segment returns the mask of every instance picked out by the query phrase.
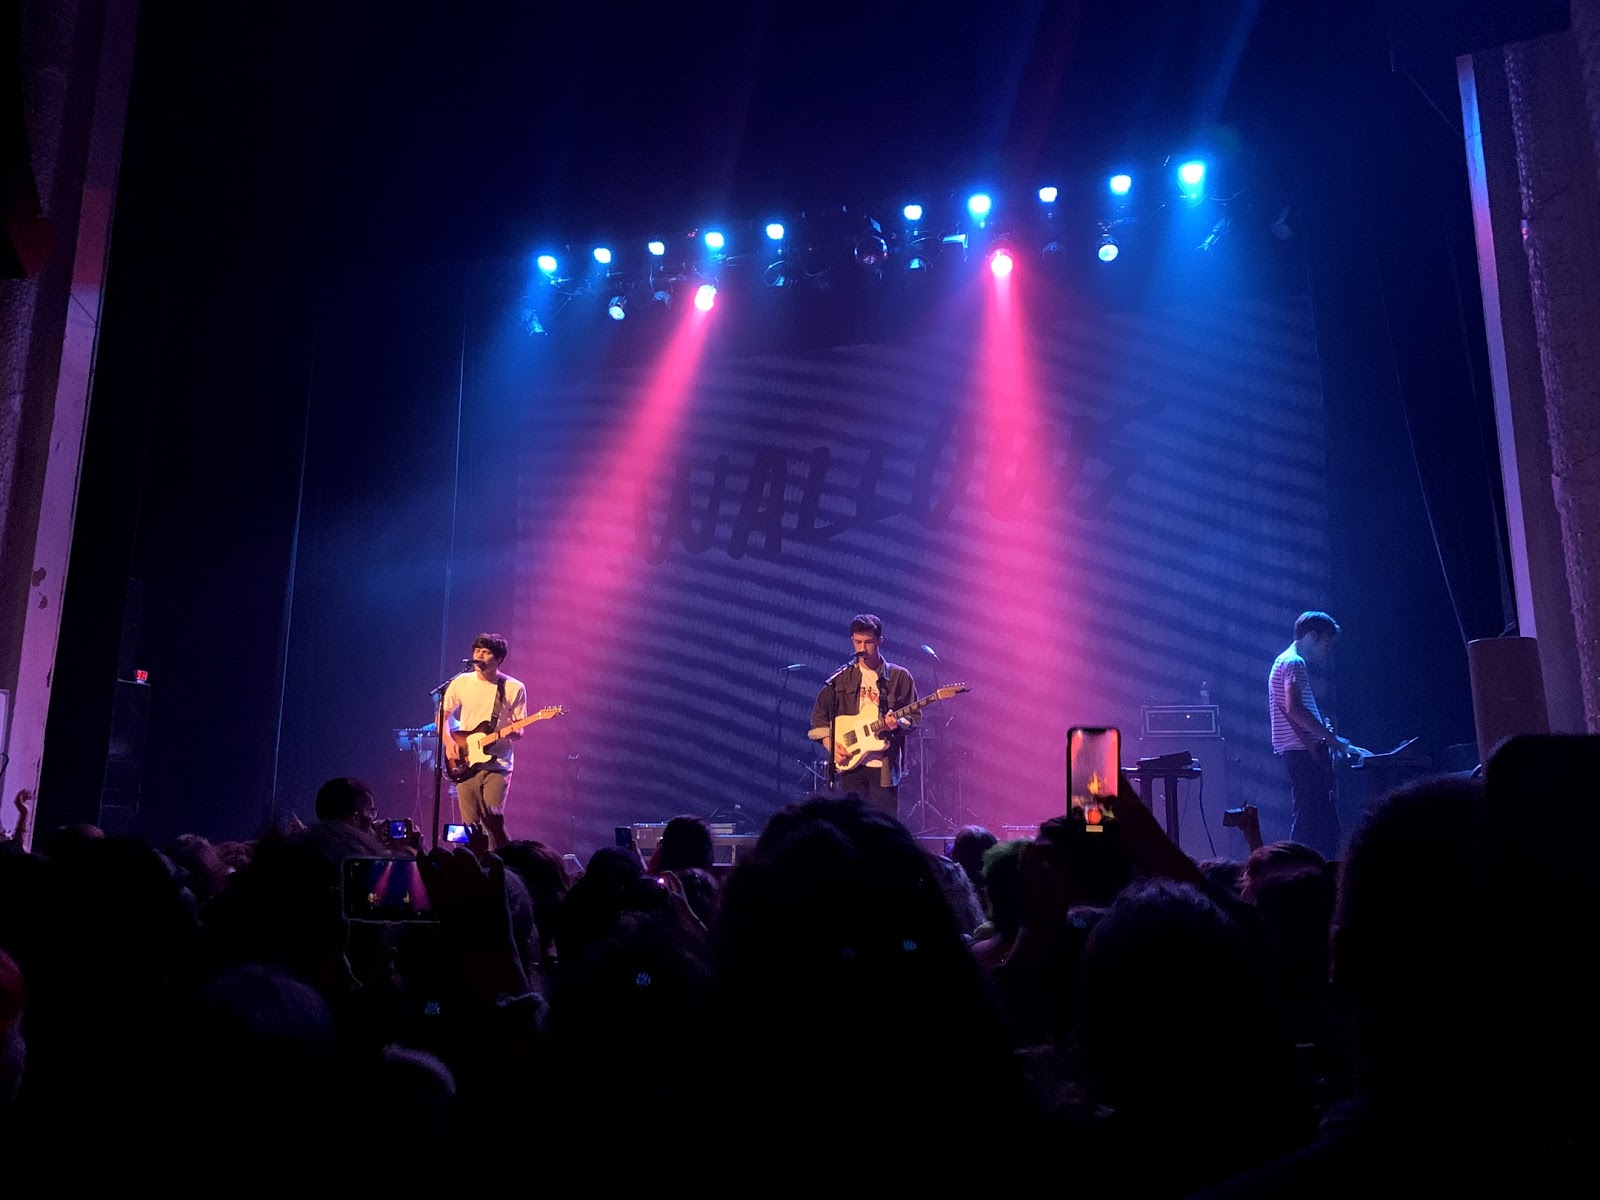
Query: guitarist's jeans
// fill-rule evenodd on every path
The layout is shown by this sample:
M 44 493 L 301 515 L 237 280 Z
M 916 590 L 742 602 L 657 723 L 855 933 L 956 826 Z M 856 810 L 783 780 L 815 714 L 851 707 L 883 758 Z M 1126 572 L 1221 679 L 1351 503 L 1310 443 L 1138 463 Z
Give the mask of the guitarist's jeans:
M 511 779 L 511 772 L 481 770 L 457 784 L 457 797 L 463 823 L 481 825 L 489 837 L 490 849 L 496 849 L 503 841 L 503 810 Z
M 1331 762 L 1325 751 L 1286 750 L 1281 755 L 1290 779 L 1293 798 L 1293 812 L 1290 840 L 1310 847 L 1332 861 L 1340 852 L 1341 830 L 1333 797 L 1334 777 Z
M 868 805 L 877 809 L 898 820 L 898 789 L 881 783 L 883 772 L 881 767 L 857 767 L 857 768 L 839 773 L 836 780 L 838 791 L 844 795 L 855 793 Z

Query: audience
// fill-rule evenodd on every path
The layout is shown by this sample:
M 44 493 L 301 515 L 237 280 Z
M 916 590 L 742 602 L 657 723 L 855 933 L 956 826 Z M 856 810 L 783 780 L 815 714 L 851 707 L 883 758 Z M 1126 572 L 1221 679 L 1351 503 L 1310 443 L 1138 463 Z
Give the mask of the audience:
M 632 848 L 601 847 L 582 871 L 550 845 L 511 841 L 497 854 L 435 850 L 415 862 L 432 904 L 428 920 L 376 923 L 341 905 L 344 859 L 405 854 L 372 834 L 373 792 L 357 779 L 332 779 L 317 793 L 317 823 L 218 846 L 194 834 L 155 849 L 90 827 L 42 828 L 34 850 L 0 853 L 0 1139 L 69 1185 L 95 1179 L 201 1187 L 207 1175 L 263 1187 L 346 1186 L 402 1164 L 401 1190 L 437 1191 L 467 1172 L 498 1187 L 555 1170 L 615 1169 L 617 1147 L 702 1148 L 733 1179 L 834 1187 L 890 1170 L 902 1186 L 963 1187 L 1015 1156 L 1070 1195 L 1096 1196 L 1351 1197 L 1366 1189 L 1542 1194 L 1582 1176 L 1594 1115 L 1597 892 L 1586 876 L 1600 818 L 1569 781 L 1591 778 L 1599 739 L 1513 741 L 1491 763 L 1487 783 L 1448 778 L 1415 783 L 1375 804 L 1338 869 L 1296 843 L 1263 844 L 1242 863 L 1188 861 L 1123 783 L 1113 831 L 1091 838 L 1064 816 L 1045 820 L 1036 839 L 999 842 L 977 826 L 960 830 L 948 858 L 925 852 L 903 826 L 852 798 L 812 797 L 778 811 L 726 879 L 713 872 L 709 827 L 694 817 L 671 821 L 647 870 Z

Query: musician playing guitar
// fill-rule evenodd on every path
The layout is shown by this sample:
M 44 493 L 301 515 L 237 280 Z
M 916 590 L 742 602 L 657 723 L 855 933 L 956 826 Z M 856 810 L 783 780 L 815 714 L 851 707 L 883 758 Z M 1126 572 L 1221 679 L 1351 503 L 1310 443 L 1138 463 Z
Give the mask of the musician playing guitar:
M 494 850 L 505 841 L 503 810 L 509 793 L 513 767 L 513 743 L 522 737 L 521 730 L 487 741 L 470 737 L 472 731 L 485 726 L 492 731 L 522 720 L 526 717 L 526 690 L 523 683 L 498 669 L 509 651 L 504 636 L 483 632 L 472 642 L 472 671 L 454 677 L 443 697 L 441 746 L 445 756 L 445 768 L 455 782 L 462 823 L 482 825 Z M 457 717 L 456 727 L 449 726 L 451 717 Z
M 1336 733 L 1319 709 L 1312 689 L 1308 664 L 1328 664 L 1341 627 L 1323 611 L 1303 612 L 1294 625 L 1295 641 L 1276 658 L 1269 675 L 1269 708 L 1273 749 L 1284 763 L 1291 785 L 1294 809 L 1289 839 L 1313 848 L 1330 860 L 1337 858 L 1341 847 L 1341 831 L 1333 795 L 1333 756 L 1361 754 L 1361 750 Z
M 822 744 L 835 762 L 837 786 L 842 793 L 857 793 L 862 800 L 896 818 L 904 732 L 909 723 L 898 718 L 895 712 L 917 700 L 915 680 L 904 667 L 887 662 L 881 655 L 883 627 L 881 619 L 871 613 L 854 616 L 849 626 L 854 654 L 851 660 L 825 683 L 814 705 L 808 737 Z M 840 719 L 867 716 L 884 721 L 883 747 L 858 755 L 842 740 L 836 745 L 834 731 Z

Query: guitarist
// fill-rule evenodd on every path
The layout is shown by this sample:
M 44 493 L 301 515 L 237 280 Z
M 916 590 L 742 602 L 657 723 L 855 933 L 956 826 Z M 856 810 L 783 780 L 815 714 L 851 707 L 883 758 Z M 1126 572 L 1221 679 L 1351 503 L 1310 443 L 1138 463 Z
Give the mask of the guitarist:
M 853 618 L 849 627 L 854 653 L 852 659 L 825 683 L 814 705 L 808 737 L 818 742 L 831 754 L 836 766 L 849 757 L 847 748 L 833 744 L 833 730 L 837 717 L 885 716 L 889 733 L 886 750 L 870 755 L 851 769 L 837 772 L 836 783 L 842 794 L 856 793 L 867 803 L 898 819 L 898 794 L 905 727 L 910 723 L 895 720 L 891 712 L 918 699 L 914 679 L 905 667 L 887 662 L 881 655 L 883 627 L 880 617 L 863 613 Z
M 1312 611 L 1301 614 L 1294 626 L 1295 641 L 1276 658 L 1269 675 L 1269 706 L 1273 750 L 1282 759 L 1290 780 L 1294 809 L 1289 839 L 1312 848 L 1330 860 L 1338 858 L 1342 833 L 1334 801 L 1333 753 L 1351 753 L 1351 743 L 1336 734 L 1319 710 L 1311 685 L 1308 663 L 1320 666 L 1329 663 L 1340 628 L 1328 613 Z
M 526 690 L 523 683 L 499 670 L 509 650 L 504 636 L 484 632 L 473 641 L 471 656 L 472 671 L 453 678 L 442 699 L 442 727 L 449 734 L 441 739 L 446 766 L 455 778 L 465 770 L 468 776 L 457 781 L 457 795 L 462 823 L 482 825 L 494 850 L 505 841 L 503 811 L 510 787 L 513 765 L 513 742 L 523 737 L 520 731 L 486 743 L 483 748 L 491 758 L 483 764 L 467 763 L 466 734 L 486 721 L 496 729 L 526 716 Z M 456 728 L 451 728 L 450 718 L 456 717 Z

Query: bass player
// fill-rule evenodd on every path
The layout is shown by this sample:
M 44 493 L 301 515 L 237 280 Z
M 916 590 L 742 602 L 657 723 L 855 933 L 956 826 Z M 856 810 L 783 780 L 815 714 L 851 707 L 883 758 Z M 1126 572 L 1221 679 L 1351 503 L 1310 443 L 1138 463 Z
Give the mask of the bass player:
M 917 700 L 916 683 L 907 668 L 886 661 L 881 654 L 883 622 L 873 614 L 859 614 L 851 620 L 849 628 L 854 653 L 851 660 L 825 683 L 814 704 L 808 736 L 828 750 L 837 770 L 836 785 L 843 794 L 856 793 L 865 802 L 898 819 L 898 787 L 902 773 L 904 733 L 910 722 L 896 718 L 895 711 Z M 886 732 L 883 750 L 871 752 L 853 764 L 849 747 L 835 740 L 835 732 L 842 717 L 858 723 L 861 718 L 883 719 Z

